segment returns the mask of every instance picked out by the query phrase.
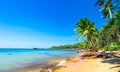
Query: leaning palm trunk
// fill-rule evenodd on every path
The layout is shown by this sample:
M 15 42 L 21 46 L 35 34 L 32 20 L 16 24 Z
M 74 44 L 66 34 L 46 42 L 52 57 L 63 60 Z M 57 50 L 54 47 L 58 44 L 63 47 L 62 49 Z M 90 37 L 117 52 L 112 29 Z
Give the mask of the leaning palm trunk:
M 108 5 L 108 7 L 109 15 L 112 20 L 112 13 L 109 7 Z
M 117 32 L 117 35 L 120 43 L 120 36 Z
M 96 55 L 96 52 L 98 52 L 97 48 L 95 46 L 94 41 L 93 43 L 92 39 L 90 39 L 90 43 L 92 46 L 93 51 Z

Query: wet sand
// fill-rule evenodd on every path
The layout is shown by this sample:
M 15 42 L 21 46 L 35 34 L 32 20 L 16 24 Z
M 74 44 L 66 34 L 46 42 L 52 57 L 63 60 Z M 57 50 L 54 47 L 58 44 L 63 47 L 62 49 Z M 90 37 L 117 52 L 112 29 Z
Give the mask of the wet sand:
M 52 67 L 53 67 L 62 60 L 67 58 L 58 58 L 60 59 L 56 59 L 44 62 L 43 63 L 35 64 L 28 66 L 23 67 L 11 70 L 8 72 L 40 72 L 41 69 L 46 69 Z
M 32 65 L 27 67 L 17 69 L 11 72 L 40 72 L 41 69 L 48 69 L 48 68 L 52 69 L 52 72 L 120 72 L 120 58 L 116 58 L 118 59 L 114 58 L 107 59 L 99 58 L 91 58 L 93 57 L 89 58 L 85 58 L 77 56 L 73 57 L 67 58 L 65 58 L 53 60 L 43 63 L 39 64 Z M 66 62 L 59 67 L 55 67 L 55 65 L 61 61 L 63 60 L 66 60 Z

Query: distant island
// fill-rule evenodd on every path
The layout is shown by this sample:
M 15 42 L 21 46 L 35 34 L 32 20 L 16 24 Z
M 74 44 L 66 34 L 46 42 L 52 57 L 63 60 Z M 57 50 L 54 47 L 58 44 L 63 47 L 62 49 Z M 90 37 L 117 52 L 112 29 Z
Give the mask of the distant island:
M 39 50 L 41 48 L 32 48 L 35 50 Z

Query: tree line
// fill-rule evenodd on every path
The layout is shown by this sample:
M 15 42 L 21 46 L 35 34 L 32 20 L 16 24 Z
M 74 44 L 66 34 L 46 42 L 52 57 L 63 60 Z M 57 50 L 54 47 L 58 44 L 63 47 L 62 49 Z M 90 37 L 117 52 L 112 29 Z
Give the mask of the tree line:
M 95 26 L 95 23 L 94 22 L 89 20 L 87 17 L 83 18 L 80 19 L 76 24 L 76 28 L 74 29 L 75 33 L 79 35 L 78 38 L 79 41 L 82 37 L 86 37 L 86 40 L 83 42 L 81 42 L 76 44 L 68 45 L 54 46 L 51 48 L 87 48 L 91 49 L 95 52 L 99 51 L 98 50 L 98 49 L 102 49 L 102 48 L 106 50 L 116 50 L 120 49 L 120 9 L 119 11 L 120 5 L 120 0 L 98 0 L 95 4 L 94 6 L 100 6 L 101 10 L 100 8 L 100 12 L 102 13 L 102 18 L 105 19 L 106 22 L 105 23 L 102 27 L 101 29 L 97 29 Z

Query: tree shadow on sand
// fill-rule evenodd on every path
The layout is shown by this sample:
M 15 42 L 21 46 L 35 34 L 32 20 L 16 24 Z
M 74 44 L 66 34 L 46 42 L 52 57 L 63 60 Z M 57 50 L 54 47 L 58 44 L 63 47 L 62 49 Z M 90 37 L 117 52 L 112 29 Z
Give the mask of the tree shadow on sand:
M 104 60 L 100 62 L 105 63 L 116 64 L 116 66 L 111 67 L 108 69 L 112 69 L 116 68 L 120 69 L 120 58 L 113 58 L 109 59 L 102 59 Z M 120 72 L 120 70 L 118 71 L 119 72 Z
M 105 63 L 116 64 L 120 64 L 120 58 L 113 58 L 111 59 L 105 59 L 101 62 Z
M 110 69 L 117 68 L 119 68 L 120 66 L 113 66 L 115 67 L 111 67 Z

